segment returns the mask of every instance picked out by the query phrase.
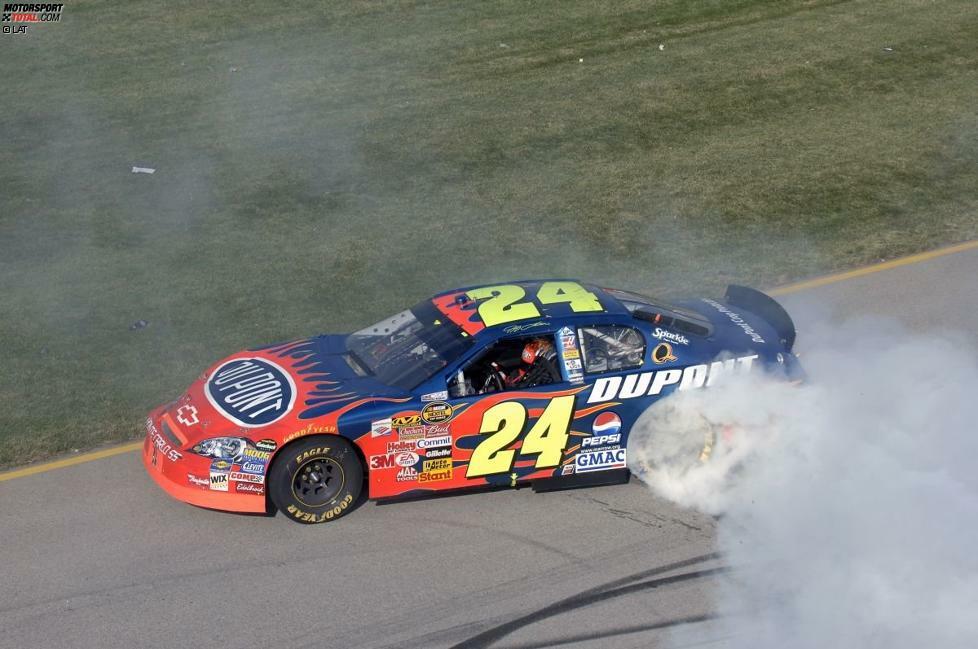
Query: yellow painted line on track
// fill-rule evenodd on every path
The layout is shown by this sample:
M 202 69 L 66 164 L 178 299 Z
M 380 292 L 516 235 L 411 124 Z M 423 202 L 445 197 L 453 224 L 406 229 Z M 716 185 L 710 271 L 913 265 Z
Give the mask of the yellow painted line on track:
M 978 239 L 954 245 L 871 265 L 849 271 L 818 277 L 765 291 L 770 295 L 775 296 L 793 293 L 859 277 L 952 254 L 971 250 L 978 249 Z
M 815 278 L 780 287 L 767 291 L 772 296 L 784 295 L 855 278 L 960 252 L 978 249 L 978 239 L 954 245 L 848 271 Z M 140 441 L 98 451 L 82 454 L 69 458 L 19 469 L 0 474 L 0 482 L 75 465 L 138 450 L 144 442 Z
M 144 442 L 140 441 L 102 450 L 82 454 L 72 457 L 15 470 L 0 474 L 0 482 L 79 464 L 137 450 L 142 447 Z

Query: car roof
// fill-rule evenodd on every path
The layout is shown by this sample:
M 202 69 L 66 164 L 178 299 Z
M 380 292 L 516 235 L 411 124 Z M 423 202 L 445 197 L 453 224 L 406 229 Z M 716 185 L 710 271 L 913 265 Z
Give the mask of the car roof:
M 431 301 L 440 312 L 457 325 L 468 335 L 488 334 L 494 336 L 507 333 L 505 329 L 522 324 L 544 322 L 549 326 L 557 321 L 569 321 L 598 316 L 627 316 L 631 313 L 618 299 L 602 288 L 575 279 L 556 278 L 552 279 L 531 279 L 463 287 L 442 292 L 432 297 Z M 485 303 L 484 299 L 473 300 L 468 294 L 480 292 L 498 294 L 502 291 L 512 292 L 504 305 L 531 303 L 535 309 L 525 308 L 526 314 L 516 315 L 502 322 L 486 324 L 479 312 L 479 306 Z M 600 304 L 601 310 L 575 312 L 567 301 L 543 303 L 536 298 L 543 284 L 555 284 L 560 288 L 582 287 L 594 295 Z

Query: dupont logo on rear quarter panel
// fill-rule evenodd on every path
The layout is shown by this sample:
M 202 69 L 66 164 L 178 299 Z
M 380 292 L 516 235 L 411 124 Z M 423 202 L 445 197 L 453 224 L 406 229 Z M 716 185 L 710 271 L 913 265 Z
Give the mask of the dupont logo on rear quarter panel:
M 245 427 L 258 427 L 267 425 L 279 420 L 291 410 L 295 402 L 296 388 L 291 376 L 279 366 L 267 360 L 255 358 L 239 358 L 224 363 L 212 374 L 207 383 L 205 393 L 210 403 L 229 420 Z

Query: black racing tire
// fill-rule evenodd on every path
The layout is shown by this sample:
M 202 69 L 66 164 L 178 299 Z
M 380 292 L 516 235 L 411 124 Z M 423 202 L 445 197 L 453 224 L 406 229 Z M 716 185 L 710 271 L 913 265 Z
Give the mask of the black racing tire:
M 663 470 L 669 470 L 675 475 L 681 476 L 709 462 L 714 455 L 718 440 L 717 433 L 718 427 L 700 413 L 677 409 L 674 402 L 666 400 L 655 404 L 641 415 L 629 435 L 628 448 L 632 464 L 630 468 L 640 476 Z
M 360 459 L 352 444 L 343 437 L 330 435 L 304 438 L 280 450 L 268 474 L 268 492 L 274 506 L 290 519 L 300 523 L 311 524 L 323 523 L 337 519 L 351 511 L 358 502 L 363 486 L 364 469 Z

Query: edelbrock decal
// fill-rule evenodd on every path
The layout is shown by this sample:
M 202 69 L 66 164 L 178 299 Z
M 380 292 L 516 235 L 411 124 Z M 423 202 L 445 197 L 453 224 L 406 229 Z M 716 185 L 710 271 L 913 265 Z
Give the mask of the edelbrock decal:
M 279 420 L 292 409 L 296 396 L 296 387 L 290 375 L 278 365 L 267 360 L 255 358 L 238 358 L 222 364 L 210 377 L 205 388 L 205 394 L 212 405 L 226 418 L 244 427 L 261 427 Z

